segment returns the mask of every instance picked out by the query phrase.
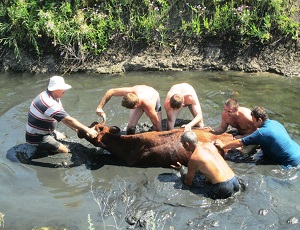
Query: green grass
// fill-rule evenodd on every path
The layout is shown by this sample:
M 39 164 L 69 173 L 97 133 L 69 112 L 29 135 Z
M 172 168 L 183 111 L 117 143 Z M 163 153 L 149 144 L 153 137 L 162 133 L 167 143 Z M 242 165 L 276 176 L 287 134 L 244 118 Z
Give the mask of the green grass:
M 25 52 L 39 56 L 49 53 L 57 54 L 62 59 L 80 63 L 93 59 L 107 49 L 112 41 L 126 42 L 131 45 L 142 42 L 147 45 L 153 45 L 163 46 L 173 44 L 175 38 L 188 39 L 209 39 L 213 38 L 221 40 L 229 39 L 240 44 L 253 43 L 270 44 L 279 38 L 289 40 L 298 40 L 299 21 L 296 21 L 295 12 L 300 12 L 297 4 L 290 5 L 288 0 L 257 0 L 249 1 L 203 0 L 199 1 L 147 0 L 117 0 L 103 1 L 99 0 L 71 1 L 66 0 L 60 1 L 49 0 L 45 1 L 29 0 L 3 0 L 0 4 L 0 42 L 2 50 L 12 50 L 17 58 L 21 57 L 20 53 Z

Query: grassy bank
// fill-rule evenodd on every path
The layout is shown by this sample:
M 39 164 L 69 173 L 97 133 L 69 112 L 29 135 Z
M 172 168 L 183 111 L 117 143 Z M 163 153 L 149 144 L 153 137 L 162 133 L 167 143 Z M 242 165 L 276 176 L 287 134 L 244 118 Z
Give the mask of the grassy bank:
M 175 39 L 187 40 L 192 39 L 202 40 L 211 38 L 236 42 L 240 46 L 251 43 L 270 44 L 280 39 L 293 40 L 299 41 L 298 33 L 299 24 L 293 15 L 300 13 L 298 3 L 291 5 L 288 0 L 262 0 L 244 1 L 206 0 L 198 1 L 174 0 L 111 0 L 107 1 L 95 0 L 64 0 L 60 1 L 50 0 L 41 1 L 35 0 L 3 0 L 0 4 L 0 35 L 1 53 L 12 50 L 17 58 L 20 58 L 20 52 L 26 52 L 38 56 L 55 53 L 58 58 L 80 62 L 91 60 L 102 53 L 112 42 L 118 41 L 132 47 L 138 43 L 159 46 L 176 46 Z

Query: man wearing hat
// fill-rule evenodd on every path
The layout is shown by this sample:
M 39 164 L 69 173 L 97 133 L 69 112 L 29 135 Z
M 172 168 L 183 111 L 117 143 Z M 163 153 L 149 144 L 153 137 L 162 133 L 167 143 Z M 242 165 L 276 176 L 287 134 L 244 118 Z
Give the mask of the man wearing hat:
M 75 131 L 80 130 L 85 132 L 93 138 L 97 137 L 98 134 L 96 130 L 89 128 L 81 123 L 71 116 L 65 111 L 63 107 L 60 99 L 66 90 L 71 88 L 70 84 L 66 84 L 63 77 L 59 76 L 54 76 L 50 78 L 49 84 L 47 90 L 41 93 L 32 101 L 28 115 L 28 119 L 26 127 L 26 142 L 37 146 L 39 150 L 45 150 L 52 153 L 65 153 L 69 152 L 68 148 L 64 145 L 57 141 L 59 132 L 55 130 L 58 122 L 62 121 L 66 125 Z

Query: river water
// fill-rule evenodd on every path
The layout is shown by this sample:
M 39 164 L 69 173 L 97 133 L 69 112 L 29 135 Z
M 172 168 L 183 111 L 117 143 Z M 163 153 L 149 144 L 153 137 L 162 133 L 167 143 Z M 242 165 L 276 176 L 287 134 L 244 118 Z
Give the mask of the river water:
M 68 137 L 66 141 L 73 149 L 73 156 L 60 154 L 39 159 L 31 163 L 24 161 L 19 162 L 15 155 L 23 149 L 30 150 L 24 141 L 24 130 L 29 106 L 33 98 L 47 87 L 49 75 L 9 75 L 1 74 L 0 79 L 0 123 L 1 127 L 0 142 L 0 229 L 26 230 L 44 227 L 51 229 L 125 229 L 129 228 L 144 229 L 294 229 L 300 229 L 298 221 L 300 217 L 300 186 L 299 173 L 297 169 L 286 170 L 277 165 L 257 165 L 253 163 L 239 163 L 228 161 L 235 173 L 242 179 L 246 186 L 245 190 L 233 198 L 225 200 L 214 201 L 199 194 L 196 189 L 189 190 L 184 187 L 175 170 L 163 168 L 149 168 L 127 167 L 111 158 L 106 152 L 93 146 L 84 140 L 78 139 L 74 132 L 62 124 L 58 125 L 58 130 L 65 132 Z M 83 123 L 88 125 L 97 120 L 95 109 L 106 90 L 115 87 L 121 87 L 145 84 L 154 87 L 160 93 L 162 103 L 170 87 L 175 83 L 187 82 L 194 86 L 200 100 L 206 126 L 216 127 L 220 122 L 224 101 L 230 97 L 236 98 L 242 106 L 248 107 L 263 106 L 268 110 L 270 118 L 281 122 L 295 141 L 300 143 L 300 106 L 298 96 L 300 89 L 300 78 L 287 78 L 271 74 L 259 73 L 254 74 L 231 72 L 134 72 L 121 75 L 100 75 L 76 74 L 65 76 L 66 82 L 72 85 L 72 89 L 66 92 L 62 99 L 66 111 Z M 121 98 L 113 97 L 104 108 L 108 117 L 107 124 L 119 126 L 124 129 L 128 120 L 129 111 L 120 106 Z M 180 118 L 191 119 L 190 112 L 186 109 L 181 111 Z M 148 117 L 143 116 L 140 122 L 149 123 Z M 61 162 L 67 162 L 71 167 L 61 167 Z

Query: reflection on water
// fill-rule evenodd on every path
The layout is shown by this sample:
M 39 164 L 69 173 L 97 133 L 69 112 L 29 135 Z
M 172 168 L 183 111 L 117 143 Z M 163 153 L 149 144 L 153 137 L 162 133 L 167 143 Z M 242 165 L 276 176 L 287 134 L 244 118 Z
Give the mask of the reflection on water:
M 137 227 L 144 226 L 144 229 L 168 229 L 172 226 L 176 229 L 245 229 L 282 228 L 297 229 L 298 224 L 294 224 L 299 216 L 300 203 L 298 197 L 300 186 L 297 169 L 285 170 L 277 165 L 256 165 L 252 163 L 239 163 L 227 161 L 246 186 L 245 191 L 230 199 L 221 201 L 214 201 L 201 195 L 200 190 L 191 191 L 185 188 L 176 172 L 170 169 L 156 168 L 133 168 L 124 166 L 110 157 L 107 153 L 78 138 L 73 131 L 61 124 L 58 129 L 68 135 L 67 141 L 72 150 L 72 155 L 60 155 L 38 159 L 34 164 L 19 163 L 14 159 L 6 156 L 24 144 L 24 132 L 29 104 L 34 97 L 46 88 L 49 75 L 27 76 L 26 75 L 14 76 L 1 75 L 0 80 L 0 122 L 1 126 L 0 189 L 0 213 L 5 214 L 5 229 L 32 229 L 37 226 L 53 226 L 57 229 L 88 229 L 91 222 L 97 230 L 111 225 L 118 228 Z M 97 120 L 95 109 L 104 93 L 111 88 L 144 84 L 154 87 L 160 93 L 162 103 L 171 85 L 183 82 L 193 85 L 201 102 L 205 125 L 214 127 L 219 124 L 224 101 L 230 97 L 236 98 L 242 106 L 252 108 L 259 105 L 267 108 L 270 118 L 278 120 L 286 127 L 293 139 L 300 143 L 300 121 L 299 117 L 300 105 L 296 94 L 300 89 L 300 79 L 283 77 L 269 74 L 251 74 L 231 72 L 138 72 L 109 76 L 75 75 L 65 76 L 66 82 L 72 85 L 72 89 L 66 92 L 62 99 L 65 108 L 71 116 L 88 125 Z M 123 128 L 127 126 L 129 111 L 120 106 L 120 98 L 114 97 L 103 107 L 108 117 L 107 124 Z M 191 113 L 187 109 L 181 111 L 179 117 L 191 120 Z M 148 117 L 143 116 L 139 122 L 149 123 Z M 67 167 L 63 167 L 62 162 L 66 162 Z M 167 117 L 163 110 L 163 118 Z

